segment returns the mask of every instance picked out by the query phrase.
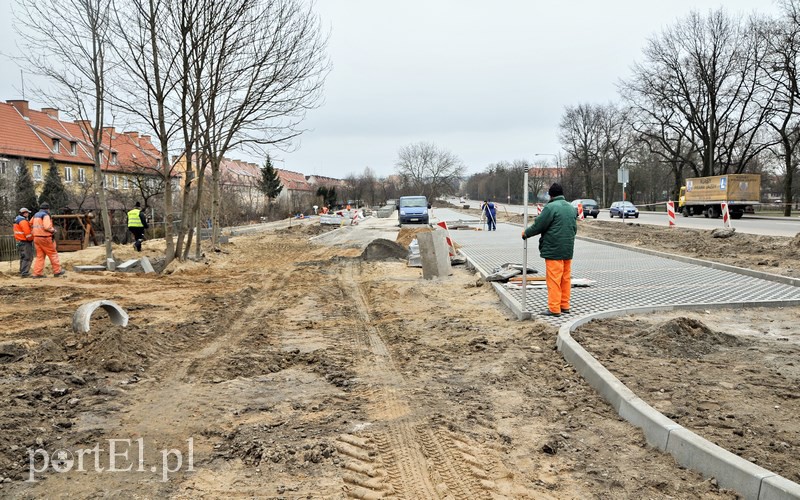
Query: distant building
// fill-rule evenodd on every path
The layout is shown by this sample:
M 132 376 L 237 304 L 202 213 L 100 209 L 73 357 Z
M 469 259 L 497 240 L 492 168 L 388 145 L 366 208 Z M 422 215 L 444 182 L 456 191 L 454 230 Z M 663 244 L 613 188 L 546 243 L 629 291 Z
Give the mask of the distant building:
M 94 165 L 91 141 L 91 124 L 87 121 L 67 121 L 60 118 L 58 108 L 31 109 L 26 100 L 11 100 L 0 104 L 0 173 L 12 190 L 20 168 L 27 168 L 33 179 L 37 193 L 41 192 L 51 161 L 55 163 L 65 186 L 75 199 L 87 203 L 80 208 L 94 209 L 92 198 L 94 178 L 93 169 Z M 140 183 L 154 183 L 160 181 L 159 169 L 160 153 L 147 136 L 134 132 L 117 133 L 113 127 L 103 128 L 101 159 L 106 190 L 134 196 Z

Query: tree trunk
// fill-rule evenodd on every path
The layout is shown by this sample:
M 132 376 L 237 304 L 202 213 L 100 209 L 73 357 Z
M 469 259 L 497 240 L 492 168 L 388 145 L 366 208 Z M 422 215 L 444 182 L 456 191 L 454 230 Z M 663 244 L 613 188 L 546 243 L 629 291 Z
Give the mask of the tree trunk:
M 192 211 L 196 230 L 195 233 L 195 258 L 199 260 L 202 254 L 201 245 L 201 237 L 202 219 L 200 216 L 200 212 L 204 183 L 205 168 L 198 167 L 199 169 L 197 183 L 197 187 L 195 203 Z M 188 256 L 189 246 L 187 245 L 186 251 Z
M 793 175 L 795 168 L 795 166 L 791 156 L 787 150 L 786 159 L 786 171 L 784 181 L 783 199 L 784 205 L 784 216 L 789 217 L 791 216 L 792 206 L 792 193 Z
M 100 204 L 101 215 L 104 231 L 104 242 L 106 258 L 106 266 L 109 259 L 113 259 L 112 241 L 113 231 L 108 210 L 105 188 L 103 184 L 103 173 L 99 166 L 99 158 L 96 158 L 96 163 L 93 169 L 95 186 L 97 190 L 98 199 Z
M 218 246 L 220 230 L 219 225 L 220 193 L 220 163 L 218 159 L 212 160 L 212 205 L 211 209 L 212 231 L 212 244 L 215 249 Z

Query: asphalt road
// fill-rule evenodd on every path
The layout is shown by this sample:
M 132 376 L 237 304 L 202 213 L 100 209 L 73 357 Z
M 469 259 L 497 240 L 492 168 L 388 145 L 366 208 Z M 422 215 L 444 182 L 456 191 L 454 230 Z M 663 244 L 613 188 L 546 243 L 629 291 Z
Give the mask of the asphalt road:
M 800 232 L 800 217 L 794 216 L 789 218 L 777 217 L 764 217 L 745 214 L 741 219 L 731 221 L 735 229 L 743 233 L 763 235 L 793 237 Z M 676 226 L 681 227 L 710 230 L 723 226 L 722 218 L 710 219 L 701 216 L 687 217 L 676 214 Z M 640 212 L 639 218 L 631 219 L 625 219 L 625 223 L 633 223 L 668 226 L 668 220 L 665 212 Z M 507 205 L 503 203 L 498 203 L 498 208 L 501 212 L 505 211 L 514 214 L 523 214 L 523 205 Z M 623 223 L 619 218 L 610 218 L 608 209 L 601 209 L 598 219 Z M 468 204 L 472 208 L 479 208 L 482 201 L 470 200 L 465 200 L 464 204 Z M 456 205 L 461 206 L 459 198 L 451 198 L 447 200 Z

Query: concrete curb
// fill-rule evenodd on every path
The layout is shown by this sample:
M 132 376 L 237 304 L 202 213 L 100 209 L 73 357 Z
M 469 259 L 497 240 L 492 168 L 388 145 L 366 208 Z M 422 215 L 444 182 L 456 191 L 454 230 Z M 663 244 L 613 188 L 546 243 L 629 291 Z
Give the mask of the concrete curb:
M 102 307 L 107 312 L 112 323 L 123 327 L 127 326 L 129 316 L 119 305 L 112 301 L 108 300 L 100 300 L 86 303 L 80 306 L 73 315 L 72 326 L 73 330 L 77 333 L 87 333 L 90 329 L 90 321 L 92 313 L 97 309 Z
M 571 332 L 591 320 L 632 314 L 641 314 L 659 311 L 717 309 L 736 307 L 780 307 L 800 305 L 800 300 L 777 302 L 750 302 L 719 304 L 687 304 L 666 306 L 631 308 L 603 312 L 578 318 L 561 326 L 557 340 L 557 347 L 564 357 L 588 383 L 604 397 L 625 420 L 642 429 L 648 443 L 662 451 L 668 452 L 683 466 L 700 472 L 705 476 L 716 478 L 721 487 L 733 489 L 746 498 L 755 500 L 780 499 L 800 499 L 800 485 L 729 452 L 692 432 L 663 415 L 637 396 L 571 337 Z

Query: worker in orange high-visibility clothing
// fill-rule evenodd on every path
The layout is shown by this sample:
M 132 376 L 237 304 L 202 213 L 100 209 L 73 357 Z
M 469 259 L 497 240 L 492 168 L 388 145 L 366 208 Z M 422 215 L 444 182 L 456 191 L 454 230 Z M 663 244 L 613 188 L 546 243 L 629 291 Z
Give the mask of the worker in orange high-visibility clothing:
M 28 209 L 23 207 L 19 210 L 19 214 L 15 219 L 13 227 L 17 247 L 20 257 L 20 276 L 24 278 L 31 276 L 30 269 L 34 257 L 33 236 L 31 226 L 29 221 L 30 213 Z
M 571 283 L 571 267 L 574 251 L 574 244 L 577 231 L 576 210 L 565 198 L 562 186 L 554 182 L 550 187 L 548 192 L 550 199 L 533 224 L 523 230 L 522 235 L 523 240 L 536 235 L 540 235 L 539 247 L 540 255 L 545 261 L 546 269 L 546 284 L 548 292 L 548 309 L 540 313 L 545 316 L 558 316 L 570 313 Z
M 32 231 L 34 238 L 34 243 L 36 251 L 36 257 L 33 264 L 33 278 L 44 278 L 43 274 L 45 262 L 45 255 L 49 258 L 55 277 L 63 276 L 65 272 L 61 267 L 54 239 L 55 230 L 49 213 L 50 205 L 45 202 L 40 204 L 40 210 L 33 217 Z

